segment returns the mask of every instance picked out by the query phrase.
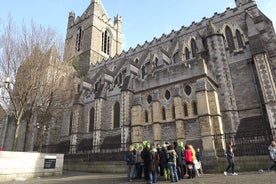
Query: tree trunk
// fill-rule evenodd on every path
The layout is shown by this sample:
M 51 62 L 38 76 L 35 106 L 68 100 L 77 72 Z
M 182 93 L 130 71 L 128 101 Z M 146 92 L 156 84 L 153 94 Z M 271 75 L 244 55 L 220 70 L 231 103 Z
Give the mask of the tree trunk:
M 12 151 L 16 151 L 18 139 L 20 126 L 19 126 L 21 121 L 21 117 L 20 119 L 17 119 L 15 130 L 14 138 L 13 143 Z

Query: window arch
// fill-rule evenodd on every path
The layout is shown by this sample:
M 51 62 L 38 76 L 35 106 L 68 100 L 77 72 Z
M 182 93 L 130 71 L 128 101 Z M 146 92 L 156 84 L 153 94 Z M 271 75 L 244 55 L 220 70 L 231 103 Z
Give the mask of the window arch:
M 185 49 L 185 59 L 188 60 L 190 59 L 190 53 L 188 48 L 186 46 Z
M 244 46 L 243 43 L 243 41 L 242 36 L 239 30 L 237 28 L 236 33 L 236 35 L 238 46 L 241 50 Z
M 148 115 L 148 111 L 146 109 L 145 114 L 145 122 L 148 123 L 149 121 Z
M 233 36 L 231 29 L 227 26 L 225 29 L 226 38 L 228 46 L 230 52 L 233 52 L 235 50 L 235 46 Z
M 194 39 L 191 40 L 191 45 L 192 57 L 196 57 L 196 53 L 197 49 L 196 43 Z
M 164 107 L 162 107 L 162 119 L 165 120 L 166 120 L 166 111 Z
M 188 115 L 188 107 L 186 103 L 183 104 L 184 116 L 187 117 Z
M 106 30 L 102 32 L 102 46 L 101 51 L 107 54 L 108 55 L 110 55 L 111 41 L 111 35 L 109 31 L 107 30 Z
M 114 105 L 113 110 L 113 128 L 119 128 L 120 126 L 120 105 L 117 101 Z
M 81 27 L 79 27 L 77 31 L 76 40 L 76 51 L 80 51 L 82 45 L 83 35 L 83 31 Z
M 198 115 L 197 106 L 196 102 L 194 100 L 192 103 L 193 113 L 194 115 Z
M 92 132 L 94 130 L 94 126 L 95 122 L 94 121 L 95 114 L 95 110 L 93 107 L 90 109 L 89 118 L 89 132 Z

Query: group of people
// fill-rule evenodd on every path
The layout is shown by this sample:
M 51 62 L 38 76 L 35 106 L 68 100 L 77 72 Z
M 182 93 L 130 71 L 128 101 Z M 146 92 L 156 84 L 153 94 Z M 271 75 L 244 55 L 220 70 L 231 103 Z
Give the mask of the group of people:
M 201 164 L 201 153 L 199 148 L 195 151 L 192 145 L 186 144 L 184 147 L 183 143 L 178 144 L 177 142 L 170 144 L 166 141 L 162 146 L 158 145 L 160 144 L 152 145 L 146 141 L 141 144 L 130 145 L 129 150 L 126 155 L 126 159 L 128 167 L 128 181 L 132 182 L 131 181 L 135 178 L 142 178 L 142 175 L 148 183 L 156 183 L 158 177 L 166 181 L 176 182 L 182 179 L 186 176 L 189 178 L 193 178 L 202 174 L 203 174 Z

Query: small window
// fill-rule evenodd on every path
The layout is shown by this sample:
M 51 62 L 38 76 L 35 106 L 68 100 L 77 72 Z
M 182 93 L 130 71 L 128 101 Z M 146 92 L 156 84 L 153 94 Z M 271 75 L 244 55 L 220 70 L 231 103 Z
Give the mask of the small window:
M 150 104 L 152 101 L 152 96 L 150 95 L 148 95 L 147 100 L 148 103 Z
M 168 101 L 170 99 L 171 95 L 169 91 L 167 89 L 165 93 L 165 97 Z
M 76 39 L 76 51 L 80 51 L 81 49 L 83 37 L 83 32 L 81 27 L 80 26 L 77 32 Z
M 186 95 L 189 96 L 191 93 L 192 89 L 190 85 L 186 85 L 184 90 L 185 90 Z

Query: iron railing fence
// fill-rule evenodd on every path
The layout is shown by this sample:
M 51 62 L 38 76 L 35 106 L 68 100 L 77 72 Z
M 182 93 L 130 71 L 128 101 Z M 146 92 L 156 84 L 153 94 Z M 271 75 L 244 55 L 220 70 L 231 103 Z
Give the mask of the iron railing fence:
M 273 137 L 275 138 L 276 129 L 270 129 L 266 130 L 249 131 L 243 132 L 229 133 L 219 134 L 213 135 L 213 139 L 216 147 L 216 152 L 219 157 L 225 156 L 225 148 L 223 148 L 222 144 L 219 143 L 223 142 L 228 143 L 228 142 L 232 142 L 234 146 L 233 147 L 234 152 L 236 156 L 244 156 L 263 155 L 267 155 L 268 153 L 268 147 L 273 139 Z
M 269 129 L 267 130 L 250 131 L 242 132 L 229 133 L 210 135 L 214 142 L 217 156 L 221 157 L 225 157 L 225 147 L 223 147 L 223 143 L 233 142 L 234 146 L 234 152 L 236 156 L 268 155 L 268 147 L 276 134 L 276 129 Z M 90 160 L 98 159 L 99 160 L 121 160 L 125 158 L 122 156 L 128 149 L 130 143 L 122 144 L 115 144 L 93 145 L 91 143 L 76 145 L 70 145 L 70 141 L 66 141 L 60 144 L 52 145 L 43 145 L 42 150 L 38 150 L 38 146 L 34 148 L 34 151 L 39 151 L 45 153 L 62 153 L 66 155 L 66 158 L 74 158 L 83 157 L 83 159 Z

